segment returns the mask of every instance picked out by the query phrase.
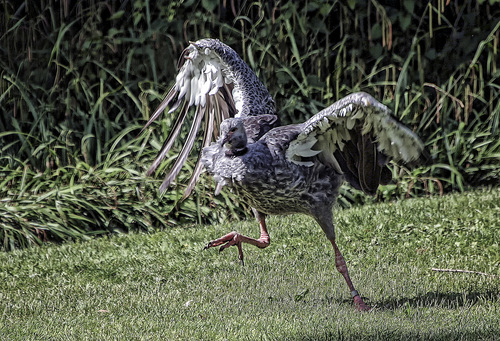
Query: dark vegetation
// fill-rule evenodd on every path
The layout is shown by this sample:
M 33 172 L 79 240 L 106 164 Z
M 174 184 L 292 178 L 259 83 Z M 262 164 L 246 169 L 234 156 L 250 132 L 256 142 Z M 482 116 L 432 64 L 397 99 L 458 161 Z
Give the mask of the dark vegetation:
M 376 198 L 385 199 L 459 191 L 472 187 L 498 184 L 500 149 L 500 97 L 499 72 L 500 8 L 498 1 L 368 1 L 289 1 L 146 1 L 5 1 L 1 2 L 0 29 L 0 249 L 8 250 L 45 241 L 86 238 L 90 235 L 133 230 L 152 231 L 169 225 L 190 222 L 213 222 L 247 213 L 229 193 L 213 198 L 213 183 L 205 176 L 190 199 L 182 201 L 183 186 L 189 175 L 189 169 L 180 175 L 176 185 L 161 198 L 157 191 L 164 170 L 175 158 L 174 153 L 152 179 L 143 175 L 168 132 L 172 117 L 166 117 L 141 137 L 136 135 L 175 78 L 177 58 L 188 42 L 204 37 L 218 38 L 234 48 L 260 77 L 275 98 L 284 122 L 302 121 L 337 99 L 353 91 L 368 91 L 393 109 L 396 116 L 422 136 L 433 159 L 434 164 L 411 171 L 393 164 L 394 184 L 382 187 Z M 339 204 L 344 205 L 371 200 L 346 186 Z

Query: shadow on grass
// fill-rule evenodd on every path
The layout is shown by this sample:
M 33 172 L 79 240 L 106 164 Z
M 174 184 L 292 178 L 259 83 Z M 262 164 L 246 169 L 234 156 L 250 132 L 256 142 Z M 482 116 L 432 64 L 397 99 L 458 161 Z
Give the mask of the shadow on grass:
M 499 300 L 500 292 L 496 290 L 489 290 L 491 291 L 479 292 L 460 293 L 452 292 L 448 293 L 436 292 L 428 292 L 422 295 L 410 298 L 402 298 L 388 299 L 376 302 L 367 301 L 378 310 L 395 310 L 408 307 L 438 307 L 452 309 L 467 306 L 469 307 L 475 304 L 480 300 L 489 301 Z
M 415 297 L 389 298 L 377 301 L 373 301 L 368 297 L 362 296 L 363 301 L 372 308 L 372 312 L 381 311 L 393 311 L 411 308 L 434 307 L 449 309 L 456 309 L 460 307 L 470 307 L 474 305 L 479 301 L 500 301 L 500 290 L 488 290 L 483 292 L 475 291 L 466 293 L 448 292 L 450 293 L 434 292 L 429 292 Z M 323 304 L 335 302 L 340 305 L 351 305 L 354 310 L 354 304 L 352 298 L 326 298 L 318 300 Z
M 467 326 L 448 328 L 427 319 L 416 320 L 413 328 L 402 328 L 390 321 L 386 323 L 376 318 L 374 320 L 369 318 L 371 314 L 381 313 L 385 311 L 392 311 L 403 310 L 402 321 L 424 307 L 434 307 L 453 310 L 462 307 L 471 307 L 481 301 L 498 301 L 500 293 L 497 289 L 483 292 L 455 293 L 428 292 L 422 295 L 410 298 L 388 299 L 375 302 L 363 297 L 366 303 L 375 308 L 367 314 L 366 324 L 361 324 L 354 318 L 352 324 L 348 323 L 341 326 L 332 326 L 331 330 L 313 330 L 306 328 L 297 335 L 286 336 L 278 340 L 313 340 L 317 341 L 340 340 L 456 340 L 498 340 L 500 326 L 494 325 L 485 326 L 481 325 L 474 326 L 473 324 Z M 342 304 L 352 304 L 352 300 L 338 300 Z M 359 313 L 362 318 L 364 313 Z M 402 313 L 398 312 L 395 316 Z
M 291 337 L 285 337 L 279 340 L 304 341 L 326 341 L 341 340 L 345 341 L 350 340 L 372 340 L 403 340 L 407 341 L 414 340 L 431 340 L 436 341 L 441 340 L 445 341 L 456 340 L 469 340 L 473 341 L 482 340 L 493 341 L 498 340 L 497 337 L 498 330 L 491 328 L 492 329 L 475 332 L 470 332 L 452 331 L 431 333 L 419 330 L 401 332 L 401 331 L 376 330 L 378 331 L 351 330 L 345 331 L 341 329 L 325 332 L 320 335 L 299 335 Z

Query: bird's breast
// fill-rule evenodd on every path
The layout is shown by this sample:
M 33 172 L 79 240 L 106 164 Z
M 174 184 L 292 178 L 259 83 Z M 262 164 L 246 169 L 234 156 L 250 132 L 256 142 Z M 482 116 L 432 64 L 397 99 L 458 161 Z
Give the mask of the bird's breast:
M 323 205 L 334 201 L 339 187 L 344 178 L 337 174 L 331 169 L 325 167 L 320 164 L 310 167 L 297 165 L 288 161 L 283 157 L 272 155 L 264 144 L 249 145 L 247 153 L 239 156 L 229 156 L 222 152 L 214 153 L 208 170 L 218 182 L 231 187 L 233 191 L 246 203 L 260 211 L 267 214 L 310 213 L 312 208 L 319 203 Z

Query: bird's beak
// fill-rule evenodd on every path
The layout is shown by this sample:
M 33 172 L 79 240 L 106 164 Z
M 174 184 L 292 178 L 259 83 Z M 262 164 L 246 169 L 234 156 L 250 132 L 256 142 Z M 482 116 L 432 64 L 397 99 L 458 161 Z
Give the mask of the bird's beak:
M 230 138 L 229 134 L 226 134 L 223 138 L 221 142 L 221 146 L 223 146 L 228 142 Z

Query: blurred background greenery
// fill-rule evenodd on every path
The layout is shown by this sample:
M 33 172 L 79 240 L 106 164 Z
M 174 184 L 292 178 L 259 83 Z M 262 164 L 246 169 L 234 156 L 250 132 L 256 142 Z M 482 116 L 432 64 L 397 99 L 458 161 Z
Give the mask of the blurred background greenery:
M 143 175 L 168 133 L 173 117 L 166 116 L 142 136 L 136 136 L 175 79 L 177 59 L 187 42 L 206 37 L 218 38 L 235 49 L 257 74 L 274 97 L 284 123 L 303 121 L 334 101 L 354 91 L 366 91 L 388 105 L 401 120 L 421 136 L 433 158 L 433 165 L 411 171 L 391 164 L 395 183 L 381 187 L 375 199 L 382 200 L 465 190 L 470 187 L 498 185 L 500 157 L 500 85 L 499 79 L 500 0 L 430 1 L 395 0 L 391 1 L 328 0 L 290 1 L 199 0 L 176 1 L 119 0 L 97 1 L 43 0 L 39 2 L 2 0 L 0 19 L 0 229 L 0 248 L 5 250 L 52 241 L 85 238 L 95 235 L 132 230 L 150 231 L 181 223 L 208 223 L 244 216 L 250 212 L 227 193 L 213 197 L 214 184 L 206 175 L 190 198 L 181 201 L 183 190 L 196 156 L 180 175 L 175 186 L 161 197 L 157 190 L 165 171 L 176 157 L 174 152 L 152 178 Z M 345 185 L 339 202 L 341 207 L 372 200 Z

